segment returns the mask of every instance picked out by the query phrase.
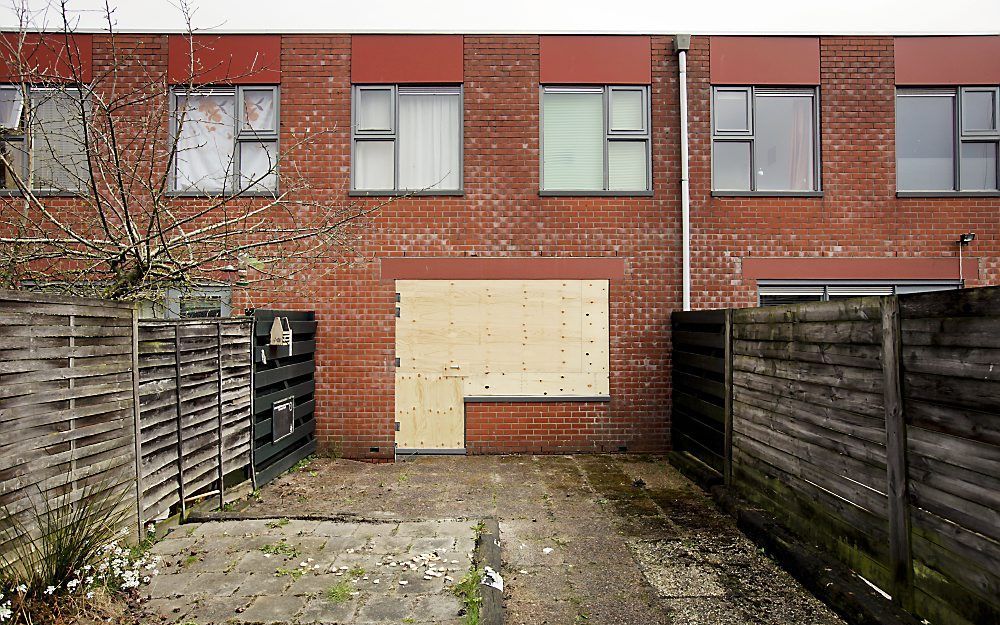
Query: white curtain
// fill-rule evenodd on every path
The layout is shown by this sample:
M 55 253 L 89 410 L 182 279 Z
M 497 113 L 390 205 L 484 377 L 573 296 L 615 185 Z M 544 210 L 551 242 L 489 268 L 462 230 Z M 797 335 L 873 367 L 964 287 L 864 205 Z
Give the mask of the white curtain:
M 31 129 L 34 187 L 39 189 L 60 190 L 78 190 L 85 187 L 88 182 L 84 121 L 81 115 L 78 90 L 39 91 L 32 94 Z
M 385 191 L 394 189 L 394 142 L 390 140 L 360 140 L 356 142 L 354 158 L 354 188 L 360 190 L 378 190 Z
M 461 173 L 460 145 L 461 137 L 461 97 L 457 94 L 401 94 L 398 99 L 399 113 L 398 145 L 399 153 L 399 188 L 407 190 L 432 189 L 460 189 Z
M 258 192 L 274 192 L 277 188 L 277 157 L 276 142 L 241 141 L 240 146 L 240 170 L 243 188 Z
M 235 143 L 235 96 L 231 94 L 192 94 L 178 96 L 178 124 L 183 113 L 183 123 L 179 129 L 176 160 L 176 189 L 206 192 L 219 192 L 225 190 L 227 180 L 232 177 Z
M 543 97 L 543 182 L 545 190 L 603 190 L 604 159 L 603 154 L 605 141 L 603 115 L 603 92 L 544 92 Z
M 244 110 L 243 129 L 258 132 L 264 132 L 275 131 L 275 91 L 270 89 L 243 89 Z

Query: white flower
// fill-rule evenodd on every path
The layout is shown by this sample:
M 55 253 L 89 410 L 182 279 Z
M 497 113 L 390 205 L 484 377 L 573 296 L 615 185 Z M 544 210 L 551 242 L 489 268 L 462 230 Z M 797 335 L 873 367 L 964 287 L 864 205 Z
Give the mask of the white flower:
M 86 594 L 86 598 L 89 599 L 93 598 L 94 594 L 93 592 L 89 592 Z
M 26 585 L 22 583 L 22 584 L 18 585 L 16 589 L 18 593 L 23 594 L 27 592 L 27 587 Z
M 80 583 L 78 579 L 74 579 L 67 582 L 67 589 L 71 590 L 76 587 Z
M 13 613 L 9 606 L 9 602 L 0 606 L 0 621 L 5 621 L 11 618 Z
M 50 595 L 54 593 L 57 587 L 53 586 L 48 586 L 44 592 L 45 594 Z

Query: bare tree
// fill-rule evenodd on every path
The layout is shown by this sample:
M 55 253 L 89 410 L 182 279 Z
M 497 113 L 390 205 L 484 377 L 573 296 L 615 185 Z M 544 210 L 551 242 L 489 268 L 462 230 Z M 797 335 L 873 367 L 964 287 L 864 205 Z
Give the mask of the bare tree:
M 312 146 L 333 128 L 314 129 L 297 136 L 285 131 L 278 151 L 277 89 L 257 88 L 204 89 L 201 78 L 209 70 L 195 62 L 201 41 L 192 25 L 192 9 L 185 1 L 177 4 L 187 26 L 190 66 L 182 85 L 143 63 L 133 40 L 116 33 L 113 8 L 105 4 L 107 59 L 93 66 L 92 76 L 86 76 L 74 35 L 79 21 L 61 0 L 40 12 L 15 4 L 20 29 L 5 38 L 0 53 L 20 84 L 0 88 L 0 186 L 8 189 L 0 199 L 0 285 L 10 289 L 32 287 L 113 299 L 160 301 L 166 292 L 206 284 L 227 284 L 259 294 L 308 272 L 311 279 L 342 264 L 364 261 L 356 245 L 382 202 L 325 201 L 334 194 L 316 192 L 299 170 Z M 250 71 L 259 70 L 260 59 L 253 60 Z M 53 77 L 53 64 L 64 70 Z

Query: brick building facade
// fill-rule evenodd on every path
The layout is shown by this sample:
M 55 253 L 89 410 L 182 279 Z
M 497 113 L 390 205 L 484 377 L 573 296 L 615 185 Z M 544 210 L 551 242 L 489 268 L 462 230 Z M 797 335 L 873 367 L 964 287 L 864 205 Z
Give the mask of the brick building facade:
M 680 109 L 679 64 L 673 36 L 612 37 L 534 36 L 447 36 L 461 53 L 443 82 L 461 85 L 463 184 L 459 193 L 398 197 L 378 212 L 360 250 L 372 262 L 301 281 L 267 304 L 317 311 L 316 392 L 317 439 L 351 458 L 393 459 L 396 439 L 397 280 L 422 274 L 426 279 L 451 280 L 464 271 L 458 258 L 482 263 L 494 258 L 532 259 L 483 279 L 607 280 L 608 397 L 501 397 L 464 404 L 464 448 L 470 453 L 601 451 L 663 451 L 669 447 L 670 313 L 682 307 Z M 731 38 L 694 36 L 688 54 L 692 308 L 755 306 L 761 284 L 958 282 L 958 234 L 977 232 L 961 277 L 967 286 L 995 284 L 1000 276 L 1000 196 L 995 192 L 897 195 L 895 131 L 897 38 L 828 36 L 799 39 L 816 48 L 815 84 L 795 83 L 817 89 L 819 182 L 813 193 L 715 193 L 712 180 L 712 102 L 714 46 L 732 45 Z M 559 84 L 637 85 L 648 89 L 650 179 L 644 192 L 540 193 L 543 152 L 542 88 L 548 74 Z M 359 73 L 384 71 L 387 64 L 358 42 L 372 35 L 287 34 L 260 38 L 280 52 L 280 142 L 317 129 L 330 129 L 290 163 L 325 200 L 366 201 L 365 193 L 352 192 L 352 100 Z M 167 35 L 126 35 L 118 44 L 143 50 L 143 71 L 169 73 L 171 49 Z M 996 56 L 976 61 L 979 74 L 929 85 L 999 85 Z M 766 68 L 732 66 L 724 84 L 771 83 Z M 995 50 L 998 37 L 940 38 L 958 54 L 972 44 Z M 591 265 L 555 265 L 549 259 L 614 259 L 620 271 L 591 270 Z M 382 43 L 411 55 L 425 36 L 383 36 Z M 247 35 L 220 35 L 217 48 L 248 54 Z M 420 258 L 456 258 L 451 270 L 421 274 Z M 94 68 L 110 61 L 107 36 L 93 36 Z M 790 59 L 781 57 L 781 38 L 758 38 L 762 45 L 778 45 L 773 63 L 780 70 Z M 394 85 L 412 82 L 405 73 L 383 80 Z M 422 72 L 419 54 L 408 71 Z M 620 52 L 621 39 L 627 39 L 632 52 Z

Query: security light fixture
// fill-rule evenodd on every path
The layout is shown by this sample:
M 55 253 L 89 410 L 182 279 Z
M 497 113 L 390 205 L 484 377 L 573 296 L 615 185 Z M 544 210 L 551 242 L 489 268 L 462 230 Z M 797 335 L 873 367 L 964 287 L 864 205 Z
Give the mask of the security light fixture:
M 975 240 L 975 233 L 962 233 L 959 238 L 958 243 L 963 246 L 968 245 Z

